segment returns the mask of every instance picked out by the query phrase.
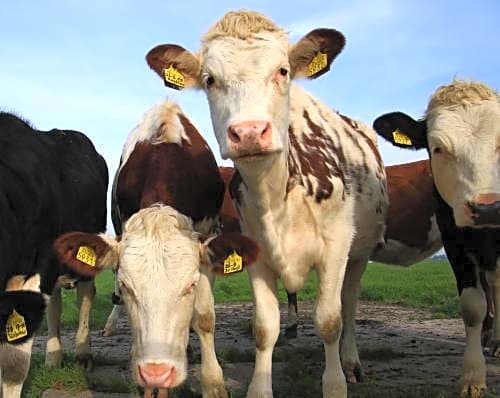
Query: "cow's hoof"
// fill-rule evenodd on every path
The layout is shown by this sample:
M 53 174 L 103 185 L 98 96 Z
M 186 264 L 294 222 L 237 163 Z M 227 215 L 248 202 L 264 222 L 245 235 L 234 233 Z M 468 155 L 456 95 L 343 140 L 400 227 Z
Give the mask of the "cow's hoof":
M 93 359 L 91 354 L 78 354 L 77 353 L 76 358 L 77 365 L 83 368 L 88 371 L 92 370 L 94 366 Z
M 500 358 L 500 340 L 494 340 L 491 344 L 489 354 L 494 357 Z
M 361 365 L 359 362 L 349 365 L 344 365 L 343 367 L 344 373 L 347 383 L 354 384 L 358 383 L 363 381 L 364 376 Z
M 104 328 L 101 333 L 102 336 L 104 337 L 108 337 L 112 336 L 116 334 L 116 331 L 114 329 L 110 328 Z
M 486 387 L 485 385 L 475 386 L 470 385 L 468 386 L 462 386 L 460 397 L 461 398 L 480 398 L 484 396 L 483 393 L 487 392 L 486 391 Z
M 62 351 L 55 351 L 53 352 L 48 352 L 46 353 L 45 362 L 46 367 L 51 368 L 60 368 L 62 365 Z
M 294 325 L 287 326 L 285 329 L 285 337 L 288 339 L 293 339 L 297 338 L 297 324 L 292 324 Z

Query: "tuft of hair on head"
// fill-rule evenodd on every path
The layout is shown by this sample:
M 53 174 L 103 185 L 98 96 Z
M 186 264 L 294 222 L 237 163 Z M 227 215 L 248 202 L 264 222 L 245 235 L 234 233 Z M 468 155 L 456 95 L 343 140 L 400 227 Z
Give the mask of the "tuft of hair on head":
M 247 10 L 241 10 L 237 11 L 231 11 L 227 13 L 209 29 L 207 33 L 203 37 L 201 42 L 205 43 L 220 37 L 224 37 L 228 36 L 244 40 L 247 39 L 253 35 L 263 31 L 274 32 L 281 34 L 286 35 L 284 31 L 268 18 L 259 12 Z
M 479 103 L 483 101 L 499 99 L 498 93 L 487 85 L 481 82 L 473 81 L 468 81 L 455 79 L 449 84 L 440 86 L 431 96 L 426 112 L 428 114 L 438 107 L 453 106 L 461 105 L 464 106 Z

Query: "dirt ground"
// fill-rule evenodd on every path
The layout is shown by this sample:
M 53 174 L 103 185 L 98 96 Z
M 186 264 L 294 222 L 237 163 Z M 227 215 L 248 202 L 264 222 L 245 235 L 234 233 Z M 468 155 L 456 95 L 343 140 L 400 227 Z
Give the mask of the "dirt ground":
M 357 326 L 358 340 L 365 377 L 363 384 L 349 386 L 349 395 L 357 397 L 414 397 L 447 397 L 456 396 L 464 349 L 464 331 L 461 319 L 443 320 L 430 319 L 430 312 L 402 307 L 363 302 L 359 307 Z M 321 341 L 315 332 L 312 316 L 312 303 L 300 302 L 299 307 L 299 321 L 298 338 L 289 340 L 281 338 L 275 350 L 273 365 L 273 386 L 275 397 L 321 397 L 320 382 L 324 364 Z M 217 304 L 216 344 L 226 380 L 233 397 L 242 397 L 251 378 L 254 343 L 250 331 L 250 322 L 252 315 L 252 304 Z M 122 379 L 124 383 L 131 383 L 128 362 L 131 338 L 127 320 L 124 316 L 120 321 L 117 336 L 103 337 L 96 331 L 92 333 L 92 344 L 94 352 L 108 360 L 108 364 L 96 366 L 94 371 L 89 374 L 90 384 L 95 384 L 97 390 L 111 380 Z M 200 391 L 198 376 L 200 358 L 197 337 L 193 332 L 191 340 L 190 373 L 186 388 L 180 396 L 197 397 Z M 487 356 L 488 368 L 487 380 L 490 397 L 500 396 L 500 360 Z M 68 333 L 63 340 L 65 350 L 73 350 L 74 333 Z M 35 339 L 34 352 L 43 352 L 46 338 L 40 336 Z M 282 322 L 285 318 L 286 307 L 282 306 Z M 114 397 L 111 393 L 96 395 L 102 397 Z M 104 390 L 113 391 L 112 386 L 107 386 Z

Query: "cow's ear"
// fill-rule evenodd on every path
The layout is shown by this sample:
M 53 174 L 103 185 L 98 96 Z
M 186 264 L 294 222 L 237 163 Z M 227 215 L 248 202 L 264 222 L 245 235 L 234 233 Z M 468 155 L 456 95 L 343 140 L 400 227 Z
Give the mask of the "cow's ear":
M 210 238 L 201 244 L 201 255 L 203 264 L 207 265 L 216 274 L 225 276 L 242 271 L 245 267 L 250 265 L 257 260 L 259 252 L 257 244 L 251 239 L 239 233 L 232 232 L 222 234 L 214 238 Z
M 426 121 L 424 120 L 417 121 L 405 114 L 400 112 L 393 112 L 380 116 L 374 121 L 373 126 L 377 133 L 393 145 L 401 148 L 412 149 L 419 149 L 426 148 L 427 144 L 427 136 Z
M 0 293 L 0 344 L 7 343 L 15 345 L 22 343 L 31 338 L 39 327 L 45 315 L 46 301 L 44 295 L 39 292 L 27 290 L 27 285 L 18 290 L 5 291 Z M 30 278 L 27 282 L 29 281 L 33 282 L 34 280 Z
M 306 77 L 310 79 L 315 79 L 328 71 L 332 62 L 342 50 L 345 44 L 345 37 L 339 31 L 332 29 L 323 28 L 313 30 L 296 43 L 291 49 L 289 55 L 289 60 L 293 77 Z
M 101 235 L 78 232 L 71 232 L 61 236 L 55 241 L 53 246 L 60 262 L 66 265 L 76 273 L 80 275 L 94 277 L 97 273 L 106 268 L 114 268 L 118 267 L 120 243 L 114 238 L 108 237 L 102 234 Z
M 146 60 L 148 64 L 163 80 L 166 86 L 179 90 L 191 87 L 199 87 L 200 69 L 200 62 L 197 56 L 180 46 L 173 44 L 163 44 L 155 47 L 148 52 L 146 56 Z

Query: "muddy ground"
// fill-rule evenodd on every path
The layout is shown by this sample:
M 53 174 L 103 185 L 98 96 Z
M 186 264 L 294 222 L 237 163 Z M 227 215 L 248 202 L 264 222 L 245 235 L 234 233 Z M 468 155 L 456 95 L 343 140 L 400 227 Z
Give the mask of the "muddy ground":
M 350 397 L 448 397 L 457 396 L 457 386 L 461 368 L 464 348 L 464 334 L 462 320 L 431 319 L 431 314 L 422 310 L 365 302 L 360 304 L 357 325 L 358 339 L 365 376 L 364 383 L 349 387 Z M 321 341 L 315 333 L 312 315 L 313 304 L 301 302 L 299 306 L 299 321 L 298 338 L 290 340 L 281 337 L 275 351 L 273 369 L 273 382 L 275 397 L 321 397 L 320 382 L 324 364 Z M 233 397 L 242 397 L 251 377 L 254 344 L 250 330 L 252 304 L 217 304 L 216 346 L 223 367 L 226 380 Z M 106 390 L 99 397 L 114 397 L 112 384 L 131 383 L 128 362 L 131 338 L 127 320 L 124 315 L 119 324 L 118 333 L 112 337 L 103 337 L 96 331 L 92 333 L 92 349 L 102 358 L 107 358 L 107 364 L 96 366 L 94 371 L 89 374 L 89 380 L 96 390 Z M 194 350 L 190 355 L 190 375 L 187 386 L 179 396 L 197 397 L 200 390 L 198 378 L 199 351 L 197 337 L 192 333 L 191 344 Z M 500 359 L 487 357 L 489 397 L 500 396 Z M 63 343 L 66 350 L 73 350 L 74 332 L 65 334 Z M 43 352 L 46 338 L 38 336 L 34 346 L 35 352 Z M 286 307 L 282 306 L 282 322 L 285 318 Z

